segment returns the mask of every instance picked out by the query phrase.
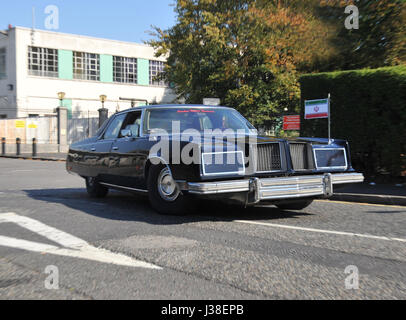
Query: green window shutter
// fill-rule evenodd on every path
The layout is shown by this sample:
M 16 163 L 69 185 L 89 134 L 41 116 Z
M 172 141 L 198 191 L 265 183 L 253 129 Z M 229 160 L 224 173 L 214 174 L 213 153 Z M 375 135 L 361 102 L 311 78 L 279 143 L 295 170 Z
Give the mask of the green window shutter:
M 73 53 L 72 51 L 64 50 L 58 50 L 58 70 L 59 78 L 62 79 L 69 79 L 69 80 L 73 79 Z
M 149 60 L 145 59 L 142 59 L 138 58 L 137 61 L 137 81 L 139 85 L 149 85 Z
M 109 55 L 105 55 L 101 54 L 100 57 L 100 81 L 103 82 L 113 82 L 113 56 Z

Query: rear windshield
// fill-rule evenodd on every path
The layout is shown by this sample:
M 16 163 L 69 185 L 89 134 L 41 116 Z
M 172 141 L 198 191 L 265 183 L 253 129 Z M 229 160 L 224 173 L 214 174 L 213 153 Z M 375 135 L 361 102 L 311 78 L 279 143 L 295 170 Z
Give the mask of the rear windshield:
M 146 112 L 144 128 L 144 133 L 148 133 L 152 130 L 157 129 L 162 129 L 169 133 L 173 132 L 172 131 L 174 121 L 178 121 L 180 125 L 180 132 L 184 131 L 188 129 L 194 129 L 201 132 L 208 129 L 219 129 L 224 130 L 228 129 L 249 131 L 255 129 L 247 120 L 236 111 L 232 109 L 210 108 L 205 109 L 199 108 L 194 109 L 190 108 L 172 108 L 170 109 L 155 109 L 147 110 Z

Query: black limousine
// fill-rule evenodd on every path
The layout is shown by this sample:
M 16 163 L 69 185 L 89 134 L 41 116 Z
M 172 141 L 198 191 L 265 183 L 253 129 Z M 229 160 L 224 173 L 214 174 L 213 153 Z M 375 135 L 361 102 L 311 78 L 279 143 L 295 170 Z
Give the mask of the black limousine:
M 188 105 L 155 105 L 134 108 L 114 114 L 101 126 L 94 137 L 70 145 L 66 165 L 68 172 L 77 174 L 85 179 L 87 191 L 91 197 L 105 197 L 110 188 L 125 191 L 147 193 L 153 208 L 163 214 L 185 214 L 195 196 L 213 199 L 239 202 L 246 206 L 265 201 L 285 210 L 300 210 L 310 205 L 313 199 L 331 197 L 335 185 L 360 182 L 364 180 L 363 175 L 355 172 L 351 165 L 349 145 L 345 140 L 312 138 L 280 139 L 272 137 L 259 136 L 256 129 L 240 114 L 232 108 L 218 106 Z

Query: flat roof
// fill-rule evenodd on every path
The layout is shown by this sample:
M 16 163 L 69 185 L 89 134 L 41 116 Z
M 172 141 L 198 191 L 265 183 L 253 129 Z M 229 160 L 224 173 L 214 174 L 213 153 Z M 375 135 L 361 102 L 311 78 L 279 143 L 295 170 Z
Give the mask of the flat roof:
M 121 43 L 138 46 L 146 47 L 150 47 L 152 46 L 142 43 L 133 42 L 127 41 L 117 40 L 105 38 L 101 38 L 90 36 L 74 34 L 69 33 L 65 33 L 53 31 L 34 28 L 35 33 L 36 32 L 47 33 L 55 35 L 69 36 L 82 38 L 86 39 L 90 39 L 106 41 Z M 22 27 L 18 26 L 14 26 L 10 29 L 22 30 L 27 31 L 32 31 L 32 28 Z M 4 29 L 6 30 L 2 30 L 0 31 L 8 32 L 9 29 Z

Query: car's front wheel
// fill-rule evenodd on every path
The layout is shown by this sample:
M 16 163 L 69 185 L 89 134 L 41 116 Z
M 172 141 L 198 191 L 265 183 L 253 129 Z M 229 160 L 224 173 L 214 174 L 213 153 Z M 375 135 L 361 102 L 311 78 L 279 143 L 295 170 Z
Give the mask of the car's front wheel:
M 297 201 L 285 202 L 284 202 L 276 204 L 276 205 L 279 209 L 286 210 L 301 210 L 309 206 L 313 201 L 314 200 L 295 200 Z
M 101 198 L 105 197 L 108 193 L 108 189 L 109 188 L 105 187 L 98 182 L 97 178 L 93 177 L 87 177 L 85 178 L 86 184 L 86 188 L 88 193 L 90 197 L 95 198 Z
M 182 194 L 172 177 L 171 172 L 167 166 L 160 165 L 158 166 L 150 166 L 148 177 L 148 193 L 151 206 L 158 212 L 162 214 L 175 215 L 181 215 L 186 214 L 191 200 L 186 196 Z

